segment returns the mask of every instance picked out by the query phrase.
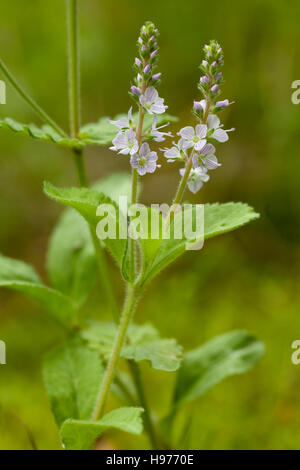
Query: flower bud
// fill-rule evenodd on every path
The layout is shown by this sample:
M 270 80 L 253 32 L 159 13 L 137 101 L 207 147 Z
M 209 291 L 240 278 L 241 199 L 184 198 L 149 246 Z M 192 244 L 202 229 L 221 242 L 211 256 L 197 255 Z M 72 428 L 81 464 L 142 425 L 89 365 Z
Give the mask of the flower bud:
M 136 95 L 139 96 L 141 95 L 141 92 L 139 88 L 135 86 L 132 86 L 131 88 L 131 92 Z
M 211 87 L 211 91 L 214 93 L 218 93 L 217 92 L 219 88 L 220 87 L 216 84 Z

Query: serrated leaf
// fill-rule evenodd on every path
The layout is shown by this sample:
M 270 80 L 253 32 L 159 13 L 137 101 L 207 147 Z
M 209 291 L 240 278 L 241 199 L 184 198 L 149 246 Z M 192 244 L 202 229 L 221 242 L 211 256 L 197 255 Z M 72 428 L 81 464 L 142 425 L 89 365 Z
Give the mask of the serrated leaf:
M 82 305 L 86 299 L 91 289 L 95 275 L 95 260 L 94 249 L 88 224 L 74 209 L 68 209 L 62 215 L 50 238 L 47 256 L 47 266 L 51 284 L 56 288 L 72 298 L 78 306 Z
M 230 202 L 222 204 L 217 203 L 205 205 L 205 223 L 204 221 L 205 239 L 206 239 L 234 230 L 254 220 L 258 219 L 260 215 L 254 211 L 252 207 L 244 203 L 238 202 Z
M 0 119 L 0 128 L 6 128 L 22 135 L 28 136 L 37 140 L 55 143 L 55 144 L 66 147 L 71 148 L 82 148 L 85 144 L 79 140 L 63 137 L 56 132 L 50 125 L 46 125 L 39 127 L 34 124 L 26 124 L 20 123 L 13 119 L 9 118 Z
M 82 141 L 87 144 L 105 146 L 111 144 L 117 132 L 117 128 L 109 122 L 109 117 L 101 117 L 98 122 L 86 124 L 80 130 L 79 136 Z M 157 126 L 163 125 L 169 122 L 174 122 L 178 119 L 173 116 L 167 114 L 157 115 Z M 152 126 L 153 116 L 146 114 L 144 120 L 144 132 L 149 131 Z M 138 120 L 138 113 L 133 114 L 133 121 L 136 127 L 137 126 Z M 120 114 L 113 118 L 113 120 L 117 120 L 123 117 L 127 117 L 127 114 Z
M 182 353 L 182 347 L 178 345 L 174 339 L 161 339 L 157 330 L 151 325 L 148 324 L 144 325 L 131 325 L 127 331 L 128 343 L 124 345 L 121 353 L 121 357 L 133 360 L 137 362 L 142 361 L 148 361 L 154 369 L 168 371 L 174 371 L 178 369 L 180 365 Z M 113 323 L 94 322 L 90 322 L 89 327 L 82 331 L 82 335 L 92 346 L 97 348 L 106 360 L 110 357 L 113 341 L 116 334 L 117 328 Z
M 0 287 L 4 287 L 23 293 L 36 301 L 41 305 L 57 320 L 65 325 L 71 324 L 73 319 L 76 314 L 76 309 L 71 299 L 60 292 L 54 289 L 48 287 L 43 284 L 38 275 L 32 267 L 20 261 L 2 256 L 0 256 Z
M 62 346 L 49 353 L 44 362 L 43 367 L 43 375 L 45 384 L 51 403 L 51 407 L 59 427 L 66 420 L 70 418 L 87 420 L 91 418 L 94 410 L 104 372 L 103 366 L 101 360 L 97 351 L 89 348 L 79 336 L 73 336 Z
M 244 331 L 237 330 L 216 337 L 202 346 L 185 354 L 181 367 L 178 373 L 178 378 L 175 390 L 173 403 L 175 407 L 192 401 L 200 397 L 210 389 L 229 376 L 244 373 L 250 370 L 262 356 L 264 353 L 264 344 L 253 336 Z
M 204 206 L 204 235 L 201 227 L 198 237 L 193 240 L 197 243 L 197 238 L 201 241 L 202 235 L 206 239 L 234 230 L 249 222 L 258 218 L 259 214 L 255 213 L 253 208 L 243 203 L 227 203 L 223 204 L 207 204 Z M 148 239 L 139 241 L 142 249 L 143 257 L 143 268 L 141 278 L 141 286 L 145 286 L 161 271 L 185 252 L 187 248 L 187 240 L 184 236 L 180 239 L 176 239 L 171 236 L 170 239 L 154 240 Z M 187 221 L 189 221 L 194 217 L 193 206 L 190 206 L 190 210 L 187 213 Z M 174 216 L 174 221 L 171 225 L 171 227 L 175 224 L 175 220 L 180 217 L 180 213 Z
M 64 422 L 60 431 L 61 438 L 67 450 L 91 450 L 96 439 L 104 432 L 110 429 L 115 429 L 137 435 L 141 433 L 143 429 L 141 414 L 143 413 L 143 409 L 135 407 L 124 407 L 112 411 L 103 416 L 101 420 L 94 422 L 70 419 Z
M 102 205 L 107 204 L 114 206 L 116 219 L 110 221 L 116 224 L 116 229 L 118 232 L 119 212 L 117 204 L 111 199 L 102 193 L 92 189 L 84 188 L 57 188 L 49 183 L 44 183 L 44 192 L 51 198 L 65 205 L 76 209 L 92 227 L 95 231 L 100 218 L 100 217 L 96 215 L 97 209 L 100 204 Z M 119 265 L 121 265 L 126 244 L 126 239 L 120 239 L 106 238 L 103 242 L 107 248 L 115 258 Z

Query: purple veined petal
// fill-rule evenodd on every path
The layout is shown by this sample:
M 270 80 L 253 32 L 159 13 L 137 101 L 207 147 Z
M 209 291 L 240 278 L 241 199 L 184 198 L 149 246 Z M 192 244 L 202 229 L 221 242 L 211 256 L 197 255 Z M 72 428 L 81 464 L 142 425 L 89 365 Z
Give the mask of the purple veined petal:
M 218 89 L 219 91 L 219 86 L 216 84 L 212 86 L 211 89 L 212 93 L 217 93 Z
M 116 137 L 114 138 L 112 142 L 115 147 L 120 148 L 126 147 L 128 143 L 126 136 L 124 134 L 118 133 Z
M 110 124 L 114 125 L 115 126 L 120 129 L 124 128 L 129 127 L 128 119 L 125 117 L 123 117 L 118 120 L 114 121 L 115 120 L 108 120 Z
M 178 132 L 178 135 L 182 137 L 183 139 L 188 140 L 193 140 L 195 135 L 195 131 L 193 127 L 191 126 L 187 126 L 183 128 Z
M 200 152 L 205 145 L 207 141 L 205 140 L 207 139 L 203 139 L 199 141 L 194 145 L 194 149 L 199 152 Z
M 158 158 L 158 156 L 156 152 L 152 151 L 153 152 L 148 153 L 146 159 L 147 157 L 147 161 L 150 163 L 151 162 L 156 162 Z
M 136 138 L 136 134 L 134 130 L 132 129 L 128 129 L 130 130 L 126 131 L 125 135 L 129 142 L 130 141 L 134 141 Z
M 194 155 L 192 159 L 193 163 L 193 168 L 197 168 L 199 165 L 199 159 L 198 155 Z
M 150 152 L 150 148 L 148 143 L 145 142 L 141 145 L 139 154 L 143 157 L 146 157 L 149 152 Z
M 195 194 L 202 188 L 203 184 L 201 180 L 190 180 L 192 181 L 188 181 L 187 185 L 190 191 L 194 194 Z
M 130 154 L 132 155 L 138 152 L 139 146 L 137 141 L 135 141 L 133 146 L 131 150 L 130 149 Z
M 157 90 L 153 87 L 148 87 L 145 92 L 145 97 L 147 101 L 153 103 L 157 100 L 158 96 L 158 94 Z
M 169 149 L 164 152 L 164 156 L 167 158 L 176 158 L 180 157 L 180 153 L 178 149 L 175 146 Z
M 137 168 L 138 166 L 138 158 L 137 154 L 133 154 L 135 155 L 132 155 L 130 159 L 130 163 L 133 168 Z
M 157 166 L 155 161 L 151 162 L 153 161 L 149 162 L 146 165 L 146 169 L 148 173 L 153 173 L 156 169 Z
M 212 155 L 203 159 L 203 163 L 208 170 L 213 170 L 217 168 L 222 165 L 219 163 L 218 162 L 217 157 L 214 155 Z
M 144 176 L 147 172 L 146 167 L 143 167 L 138 165 L 137 170 L 137 171 L 140 176 Z
M 120 149 L 118 153 L 124 155 L 126 155 L 130 153 L 130 150 L 127 146 L 126 148 Z
M 151 68 L 149 64 L 147 64 L 144 69 L 144 73 L 147 74 L 150 72 Z
M 218 128 L 213 132 L 212 137 L 213 138 L 219 142 L 223 143 L 229 140 L 229 138 L 226 131 L 220 128 Z
M 168 107 L 168 106 L 162 104 L 158 104 L 156 103 L 152 105 L 151 108 L 152 113 L 158 114 L 162 114 L 165 113 L 165 112 Z
M 201 139 L 205 138 L 207 133 L 207 126 L 204 124 L 198 124 L 195 131 L 197 136 Z
M 140 59 L 136 57 L 135 60 L 135 65 L 139 67 L 141 64 L 141 60 Z
M 217 115 L 210 114 L 208 117 L 207 122 L 208 128 L 209 130 L 213 129 L 217 129 L 220 125 L 220 120 Z
M 206 155 L 204 156 L 213 155 L 215 151 L 215 147 L 211 144 L 210 143 L 205 145 L 204 146 L 201 150 L 201 155 Z

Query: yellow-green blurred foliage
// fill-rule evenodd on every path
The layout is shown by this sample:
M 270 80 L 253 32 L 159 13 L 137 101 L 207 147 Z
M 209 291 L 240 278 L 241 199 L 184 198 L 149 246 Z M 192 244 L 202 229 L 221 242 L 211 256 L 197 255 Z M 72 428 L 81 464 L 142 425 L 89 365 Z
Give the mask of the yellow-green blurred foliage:
M 225 53 L 223 98 L 233 99 L 237 103 L 223 114 L 227 126 L 236 128 L 229 143 L 219 146 L 218 153 L 223 166 L 211 175 L 211 180 L 193 200 L 200 202 L 243 200 L 254 206 L 261 214 L 260 220 L 236 232 L 207 242 L 203 251 L 189 253 L 167 271 L 149 288 L 137 312 L 137 322 L 151 321 L 168 337 L 176 336 L 187 350 L 217 335 L 235 328 L 245 328 L 266 343 L 266 355 L 252 372 L 228 379 L 206 395 L 187 411 L 194 414 L 191 447 L 213 449 L 300 448 L 300 367 L 291 364 L 291 342 L 300 337 L 300 236 L 299 144 L 300 106 L 291 104 L 291 83 L 300 77 L 299 22 L 300 6 L 298 1 L 250 0 L 228 0 L 209 2 L 198 0 L 154 0 L 147 2 L 135 0 L 81 0 L 81 29 L 83 122 L 96 121 L 100 116 L 126 112 L 131 102 L 127 93 L 132 75 L 132 65 L 136 50 L 135 44 L 140 26 L 146 20 L 153 20 L 160 29 L 160 67 L 163 77 L 160 93 L 165 97 L 170 113 L 178 115 L 185 125 L 193 122 L 191 108 L 193 99 L 198 97 L 196 88 L 203 45 L 212 37 L 220 41 Z M 31 447 L 20 419 L 32 430 L 40 449 L 59 448 L 58 436 L 41 379 L 40 364 L 43 353 L 62 338 L 63 332 L 32 302 L 10 291 L 1 291 L 0 339 L 7 342 L 7 365 L 0 367 L 1 449 L 26 449 Z M 47 239 L 62 209 L 42 195 L 42 181 L 48 180 L 57 185 L 71 185 L 76 183 L 70 155 L 67 151 L 0 130 L 0 251 L 5 255 L 22 259 L 35 265 L 43 277 Z M 62 0 L 14 0 L 0 3 L 0 55 L 23 85 L 65 129 L 68 125 L 65 4 Z M 164 163 L 162 168 L 154 175 L 144 177 L 143 202 L 169 201 L 178 181 L 178 167 Z M 87 150 L 88 173 L 92 181 L 117 169 L 128 170 L 128 161 L 101 147 Z M 172 374 L 152 372 L 146 365 L 143 372 L 151 390 L 151 404 L 161 416 L 170 399 L 170 387 L 174 378 Z M 1 116 L 10 116 L 22 122 L 40 122 L 8 85 L 7 104 L 0 107 Z M 96 317 L 110 318 L 98 285 L 84 311 Z M 118 448 L 137 448 L 146 444 L 144 439 L 116 433 L 113 437 Z M 112 272 L 121 302 L 123 286 L 114 267 Z

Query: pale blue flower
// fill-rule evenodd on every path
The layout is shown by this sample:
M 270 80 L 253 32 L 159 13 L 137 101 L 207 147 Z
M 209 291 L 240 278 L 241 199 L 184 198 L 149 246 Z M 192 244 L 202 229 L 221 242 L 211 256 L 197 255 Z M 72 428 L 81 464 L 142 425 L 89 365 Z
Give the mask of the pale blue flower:
M 138 150 L 138 143 L 136 137 L 136 133 L 132 130 L 134 129 L 128 129 L 124 134 L 121 130 L 117 135 L 112 142 L 113 146 L 109 149 L 116 151 L 120 154 L 126 155 L 128 154 L 132 155 L 136 153 Z
M 212 132 L 210 136 L 212 138 L 220 142 L 225 142 L 229 140 L 228 133 L 235 130 L 234 128 L 226 130 L 222 129 L 222 125 L 220 125 L 220 119 L 215 115 L 212 114 L 208 116 L 207 122 L 208 130 Z
M 207 173 L 207 169 L 203 167 L 199 167 L 195 168 L 192 168 L 188 180 L 187 185 L 190 191 L 195 194 L 196 193 L 202 188 L 203 184 L 203 183 L 207 182 L 210 178 L 208 174 Z M 181 176 L 184 176 L 186 170 L 187 169 L 183 168 L 179 170 Z
M 186 154 L 186 149 L 184 145 L 184 140 L 180 139 L 177 144 L 173 141 L 173 146 L 170 148 L 161 149 L 164 153 L 164 155 L 168 162 L 172 162 L 185 160 Z
M 140 102 L 142 106 L 146 109 L 149 114 L 162 114 L 166 111 L 167 107 L 167 106 L 164 105 L 164 99 L 159 97 L 157 90 L 153 87 L 148 87 L 143 95 L 140 96 Z
M 185 148 L 194 148 L 195 151 L 199 151 L 203 148 L 206 143 L 207 127 L 205 124 L 198 124 L 195 129 L 191 126 L 187 126 L 181 129 L 178 133 L 178 134 L 184 141 L 183 145 L 184 143 Z
M 142 176 L 148 173 L 153 173 L 158 165 L 156 164 L 158 157 L 156 152 L 150 150 L 148 143 L 143 143 L 140 148 L 139 153 L 136 153 L 131 156 L 130 163 L 133 168 L 137 169 L 138 174 Z
M 218 162 L 218 161 L 216 156 L 214 155 L 215 151 L 215 147 L 211 144 L 209 143 L 204 146 L 199 153 L 194 155 L 193 158 L 193 164 L 194 168 L 196 168 L 204 165 L 204 167 L 208 170 L 213 170 L 222 165 Z

